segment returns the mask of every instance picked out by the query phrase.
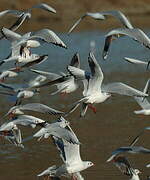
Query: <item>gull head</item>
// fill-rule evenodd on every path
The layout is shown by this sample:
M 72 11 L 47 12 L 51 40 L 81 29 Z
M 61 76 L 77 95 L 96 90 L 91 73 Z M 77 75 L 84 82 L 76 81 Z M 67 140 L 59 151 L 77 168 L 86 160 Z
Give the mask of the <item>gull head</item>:
M 137 175 L 141 173 L 143 173 L 138 169 L 134 169 L 134 174 Z
M 95 164 L 90 161 L 85 161 L 84 164 L 86 168 L 88 168 L 92 166 L 95 166 L 93 165 Z

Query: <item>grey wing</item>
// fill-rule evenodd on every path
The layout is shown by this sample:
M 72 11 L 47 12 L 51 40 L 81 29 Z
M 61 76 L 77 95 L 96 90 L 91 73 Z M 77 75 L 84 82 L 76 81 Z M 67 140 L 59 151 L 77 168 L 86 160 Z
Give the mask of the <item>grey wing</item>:
M 43 29 L 32 33 L 32 36 L 29 38 L 34 39 L 40 39 L 48 43 L 51 43 L 64 48 L 68 48 L 67 47 L 61 39 L 52 31 L 48 29 Z
M 95 19 L 99 20 L 103 20 L 106 18 L 100 13 L 93 13 L 87 12 L 87 13 L 82 16 L 82 17 L 77 20 L 69 30 L 68 33 L 71 33 L 82 20 L 87 16 L 89 16 Z
M 65 128 L 59 127 L 55 127 L 53 130 L 48 132 L 49 133 L 52 135 L 57 137 L 60 138 L 65 139 L 63 140 L 67 141 L 67 143 L 75 145 L 73 144 L 79 144 L 78 138 L 77 140 L 76 138 L 72 132 Z
M 78 53 L 75 53 L 73 57 L 72 58 L 71 63 L 70 61 L 70 66 L 74 66 L 75 67 L 80 68 L 80 58 Z
M 43 55 L 38 58 L 30 62 L 26 63 L 20 67 L 21 69 L 30 67 L 36 64 L 39 64 L 45 61 L 48 57 L 48 55 Z
M 8 28 L 3 27 L 1 31 L 3 32 L 1 33 L 5 36 L 3 37 L 7 37 L 5 38 L 7 39 L 11 42 L 19 40 L 21 37 L 21 35 L 12 31 L 13 30 L 6 29 Z
M 61 76 L 55 73 L 51 73 L 49 72 L 43 71 L 32 69 L 30 69 L 32 72 L 45 76 L 50 80 L 55 80 L 61 77 Z
M 123 83 L 119 82 L 114 82 L 116 83 L 110 83 L 106 85 L 103 86 L 102 90 L 109 93 L 115 93 L 123 95 L 131 96 L 135 96 L 144 97 L 149 95 L 144 93 L 143 92 L 129 86 Z
M 150 48 L 150 40 L 146 34 L 141 30 L 136 28 L 131 29 L 125 28 L 118 28 L 120 29 L 115 29 L 110 31 L 106 36 L 104 48 L 102 55 L 103 55 L 103 59 L 106 59 L 108 55 L 109 48 L 112 41 L 113 36 L 117 36 L 121 34 L 121 35 L 125 35 L 130 37 L 137 41 L 145 46 L 145 47 Z
M 108 15 L 113 16 L 119 20 L 126 28 L 132 29 L 133 27 L 129 20 L 128 19 L 121 11 L 113 10 L 111 11 L 106 11 L 100 12 L 102 15 L 107 16 Z
M 140 153 L 149 154 L 150 152 L 150 150 L 145 148 L 141 146 L 128 146 L 124 147 L 121 147 L 112 152 L 112 156 L 106 161 L 109 162 L 113 159 L 113 158 L 117 156 L 118 154 L 127 152 L 130 153 Z
M 13 25 L 9 27 L 10 30 L 15 31 L 21 26 L 26 19 L 31 17 L 31 15 L 28 11 L 28 13 L 22 13 L 22 14 L 16 21 Z
M 134 97 L 134 98 L 139 105 L 144 109 L 150 109 L 150 104 L 146 98 L 143 99 L 142 97 Z
M 100 66 L 97 61 L 93 53 L 91 52 L 89 55 L 88 60 L 89 66 L 91 70 L 91 74 L 92 76 L 89 81 L 89 83 L 88 92 L 91 93 L 93 91 L 101 91 L 101 86 L 103 79 L 104 78 L 103 73 Z
M 32 6 L 32 8 L 39 8 L 49 12 L 56 13 L 56 10 L 47 4 L 45 3 L 42 3 Z
M 130 63 L 135 64 L 140 64 L 147 65 L 148 63 L 149 62 L 139 60 L 137 59 L 132 58 L 124 57 L 125 60 Z
M 73 162 L 74 165 L 75 162 L 79 162 L 81 161 L 80 152 L 80 145 L 78 144 L 72 144 L 64 140 L 63 141 L 64 145 L 64 149 L 66 158 L 66 164 L 67 162 L 70 166 Z M 73 134 L 75 139 L 79 141 L 77 137 L 69 125 L 68 124 L 67 129 L 69 129 L 69 131 Z
M 9 15 L 9 14 L 16 17 L 20 17 L 23 13 L 23 11 L 15 10 L 5 10 L 0 12 L 0 17 L 1 17 L 7 14 Z
M 13 85 L 2 83 L 0 83 L 0 86 L 4 88 L 11 89 L 9 90 L 15 91 L 15 86 Z
M 52 136 L 53 143 L 54 143 L 58 150 L 60 154 L 60 156 L 64 163 L 66 162 L 66 158 L 64 149 L 64 145 L 62 139 L 58 138 L 59 137 Z
M 114 35 L 123 34 L 121 35 L 126 35 L 141 43 L 142 44 L 147 47 L 150 48 L 150 40 L 148 36 L 140 29 L 136 28 L 131 29 L 123 28 L 118 28 L 120 29 L 115 29 L 109 32 L 106 36 L 106 37 Z
M 75 22 L 69 30 L 68 33 L 69 34 L 72 32 L 81 21 L 83 19 L 86 17 L 86 14 L 84 15 Z
M 29 103 L 31 104 L 26 104 L 19 107 L 22 111 L 23 110 L 35 111 L 48 114 L 53 115 L 63 114 L 63 112 L 61 111 L 59 111 L 49 107 L 46 105 L 38 103 Z

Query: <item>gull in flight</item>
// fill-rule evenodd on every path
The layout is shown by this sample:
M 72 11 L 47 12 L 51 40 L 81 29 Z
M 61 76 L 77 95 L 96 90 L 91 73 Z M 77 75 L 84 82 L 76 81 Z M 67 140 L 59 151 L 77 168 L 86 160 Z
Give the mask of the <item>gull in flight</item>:
M 33 128 L 35 128 L 38 124 L 38 126 L 45 127 L 46 130 L 48 130 L 47 132 L 49 135 L 50 136 L 52 135 L 57 137 L 60 138 L 64 139 L 69 142 L 79 144 L 79 141 L 73 136 L 72 132 L 65 128 L 64 123 L 65 122 L 60 122 L 52 123 L 50 124 L 43 120 L 33 116 L 27 115 L 21 115 L 16 118 L 15 119 L 5 123 L 0 126 L 0 132 L 4 132 L 8 131 L 8 132 L 15 129 L 16 130 L 17 130 L 19 125 L 25 126 L 29 126 Z M 41 130 L 36 133 L 33 137 L 38 137 L 43 135 L 43 134 L 41 135 L 41 131 L 44 129 L 42 128 Z
M 28 9 L 24 11 L 16 10 L 5 10 L 0 12 L 0 18 L 7 15 L 11 15 L 16 17 L 18 18 L 17 21 L 8 28 L 9 29 L 13 31 L 15 31 L 22 25 L 24 21 L 31 18 L 31 14 L 32 10 L 36 8 L 45 10 L 45 11 L 53 13 L 56 13 L 56 10 L 47 4 L 43 3 L 42 3 L 35 5 Z M 0 39 L 2 39 L 4 36 L 2 32 L 0 35 Z
M 22 143 L 22 138 L 20 129 L 16 128 L 13 128 L 13 129 L 0 131 L 0 136 L 7 140 L 11 143 L 18 147 L 20 147 L 24 148 L 23 144 Z
M 73 26 L 69 29 L 68 33 L 71 33 L 76 27 L 85 17 L 89 16 L 97 20 L 103 20 L 106 18 L 104 17 L 111 16 L 112 16 L 119 20 L 126 28 L 132 29 L 133 27 L 129 20 L 127 18 L 121 11 L 113 10 L 111 11 L 105 11 L 93 13 L 89 12 L 85 13 L 82 17 L 75 22 Z
M 64 176 L 72 179 L 73 180 L 82 180 L 84 179 L 80 173 L 80 171 L 82 171 L 94 165 L 91 161 L 82 161 L 80 155 L 80 144 L 73 144 L 66 141 L 62 139 L 56 138 L 58 137 L 53 137 L 54 142 L 58 150 L 59 150 L 60 156 L 64 163 L 59 167 L 55 166 L 55 165 L 50 167 L 39 174 L 36 176 L 42 176 L 55 177 L 60 178 L 58 177 Z M 66 127 L 73 133 L 75 138 L 77 138 L 76 136 L 69 125 Z
M 111 96 L 111 93 L 115 93 L 123 95 L 132 96 L 142 96 L 140 97 L 148 96 L 147 94 L 140 91 L 125 84 L 118 82 L 112 83 L 105 85 L 102 84 L 104 78 L 103 73 L 100 66 L 97 61 L 93 53 L 91 52 L 89 55 L 88 60 L 89 66 L 91 70 L 91 73 L 89 73 L 81 69 L 70 66 L 68 66 L 68 71 L 78 79 L 83 80 L 84 88 L 83 94 L 83 98 L 82 98 L 77 102 L 75 104 L 72 108 L 68 113 L 69 114 L 72 112 L 82 103 L 82 108 L 80 116 L 84 116 L 86 112 L 88 107 L 92 109 L 95 113 L 96 111 L 95 107 L 92 106 L 93 103 L 101 103 L 103 102 Z
M 42 104 L 38 103 L 30 103 L 28 104 L 16 106 L 14 106 L 11 108 L 10 109 L 5 116 L 9 115 L 9 116 L 13 117 L 17 115 L 22 115 L 25 113 L 22 111 L 33 111 L 42 113 L 52 115 L 59 115 L 64 114 L 64 112 L 56 110 L 47 106 L 47 105 Z
M 114 160 L 122 153 L 128 153 L 135 154 L 139 153 L 148 154 L 150 153 L 150 149 L 145 148 L 141 146 L 135 146 L 136 142 L 140 139 L 139 138 L 143 133 L 143 131 L 139 133 L 138 136 L 135 137 L 132 141 L 129 146 L 125 146 L 117 148 L 117 149 L 112 152 L 110 157 L 108 158 L 106 162 L 116 161 Z
M 123 58 L 128 62 L 132 64 L 142 65 L 146 66 L 147 71 L 150 63 L 150 61 L 144 61 L 132 58 L 126 57 Z
M 51 93 L 51 95 L 56 95 L 54 94 L 61 93 L 62 95 L 66 95 L 65 94 L 73 92 L 79 87 L 78 82 L 74 77 L 75 76 L 70 75 L 70 73 L 68 74 L 62 73 L 62 75 L 61 75 L 54 73 L 42 71 L 31 69 L 32 72 L 45 76 L 48 80 L 48 82 L 45 82 L 41 84 L 38 86 L 36 87 L 39 88 L 47 86 L 56 85 L 57 89 L 55 92 Z M 80 61 L 79 54 L 77 53 L 75 53 L 70 63 L 70 67 L 71 66 L 75 67 L 80 68 Z
M 3 70 L 0 75 L 0 82 L 4 82 L 7 78 L 10 78 L 18 76 L 18 72 L 16 72 L 16 69 L 12 68 L 8 70 Z
M 134 98 L 138 104 L 142 107 L 142 110 L 135 110 L 134 113 L 137 114 L 150 115 L 150 104 L 146 98 L 136 97 L 134 97 Z M 143 91 L 143 93 L 149 93 L 149 89 L 150 79 L 148 79 L 148 80 Z
M 131 37 L 131 38 L 145 46 L 145 47 L 150 48 L 150 41 L 149 37 L 140 29 L 136 28 L 129 29 L 127 28 L 120 28 L 112 30 L 110 32 L 106 34 L 105 39 L 105 43 L 103 51 L 103 54 L 102 55 L 104 60 L 107 59 L 108 55 L 109 48 L 111 43 L 113 39 L 113 37 L 120 37 L 120 35 L 123 35 Z
M 69 128 L 65 128 L 69 125 L 69 122 L 67 121 L 62 117 L 60 117 L 58 121 L 54 123 L 48 124 L 50 123 L 47 123 L 43 124 L 43 128 L 41 128 L 38 132 L 33 135 L 33 137 L 38 137 L 39 139 L 37 140 L 41 140 L 42 137 L 47 138 L 51 136 L 53 136 L 64 139 L 70 143 L 76 144 L 80 144 L 79 140 L 77 139 Z
M 122 156 L 118 156 L 114 158 L 113 161 L 112 161 L 115 166 L 118 167 L 121 172 L 125 175 L 129 176 L 130 178 L 130 180 L 139 180 L 140 178 L 139 179 L 139 174 L 142 172 L 137 169 L 132 168 L 129 162 L 126 157 Z

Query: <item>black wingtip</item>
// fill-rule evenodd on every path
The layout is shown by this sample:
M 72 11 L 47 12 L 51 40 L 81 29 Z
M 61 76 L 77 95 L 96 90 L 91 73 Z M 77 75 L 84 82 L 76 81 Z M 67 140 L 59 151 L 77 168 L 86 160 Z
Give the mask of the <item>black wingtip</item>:
M 149 70 L 150 61 L 149 60 L 146 68 L 146 70 Z

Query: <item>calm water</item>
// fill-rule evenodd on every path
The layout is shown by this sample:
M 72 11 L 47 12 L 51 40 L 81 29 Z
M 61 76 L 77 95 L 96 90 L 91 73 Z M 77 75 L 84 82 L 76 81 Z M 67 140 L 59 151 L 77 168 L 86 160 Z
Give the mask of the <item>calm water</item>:
M 120 173 L 117 168 L 110 163 L 105 163 L 113 150 L 121 146 L 125 146 L 129 145 L 133 138 L 137 135 L 140 130 L 149 125 L 149 118 L 141 115 L 138 116 L 133 113 L 133 111 L 140 108 L 132 98 L 128 97 L 118 96 L 116 95 L 105 102 L 97 105 L 97 113 L 95 114 L 89 110 L 84 118 L 79 118 L 79 110 L 77 110 L 68 117 L 69 120 L 73 129 L 82 143 L 81 148 L 81 156 L 83 160 L 91 160 L 96 165 L 86 170 L 82 173 L 86 180 L 97 180 L 101 179 L 106 180 L 112 180 L 129 179 Z M 149 72 L 146 72 L 144 67 L 135 66 L 124 61 L 122 57 L 130 57 L 142 59 L 144 60 L 149 59 L 150 51 L 131 39 L 126 37 L 121 38 L 113 42 L 110 51 L 108 61 L 103 61 L 101 57 L 104 41 L 104 33 L 96 32 L 87 33 L 73 34 L 69 36 L 60 34 L 61 39 L 69 46 L 67 50 L 62 48 L 44 44 L 42 48 L 39 48 L 33 51 L 42 54 L 49 54 L 49 59 L 40 65 L 33 68 L 53 72 L 58 72 L 65 71 L 66 65 L 70 62 L 71 58 L 75 52 L 79 52 L 81 60 L 81 66 L 84 68 L 88 68 L 87 59 L 90 48 L 90 43 L 93 39 L 96 42 L 95 53 L 97 59 L 101 65 L 105 76 L 104 83 L 117 81 L 121 81 L 138 89 L 142 90 L 149 76 Z M 62 162 L 56 149 L 49 139 L 38 142 L 34 139 L 24 142 L 25 148 L 23 149 L 17 148 L 2 139 L 0 142 L 0 180 L 33 180 L 38 179 L 36 175 L 48 167 L 54 165 L 61 165 Z M 24 103 L 33 102 L 41 102 L 57 109 L 66 111 L 70 107 L 69 105 L 73 103 L 81 97 L 81 91 L 79 90 L 65 97 L 62 97 L 58 95 L 52 96 L 49 94 L 55 89 L 49 88 L 41 89 L 41 94 L 29 100 L 25 100 Z M 149 170 L 144 166 L 150 162 L 150 156 L 148 155 L 136 154 L 138 155 L 127 155 L 127 156 L 133 167 L 140 169 L 143 173 L 140 179 L 145 179 L 146 175 L 150 175 Z M 9 80 L 6 82 L 25 83 L 31 80 L 31 76 L 37 76 L 27 70 L 14 80 Z M 9 110 L 13 102 L 9 101 L 9 98 L 1 96 L 0 110 L 1 116 Z M 10 50 L 10 44 L 3 40 L 0 44 L 1 53 L 0 57 L 3 58 L 9 54 Z M 137 144 L 145 147 L 150 148 L 149 141 L 149 132 L 146 132 L 141 138 Z M 34 133 L 39 129 L 23 128 L 22 129 L 23 137 L 28 137 Z M 51 117 L 30 113 L 46 120 L 52 120 L 56 117 Z M 12 65 L 10 64 L 6 66 L 4 64 L 1 68 L 6 69 Z

